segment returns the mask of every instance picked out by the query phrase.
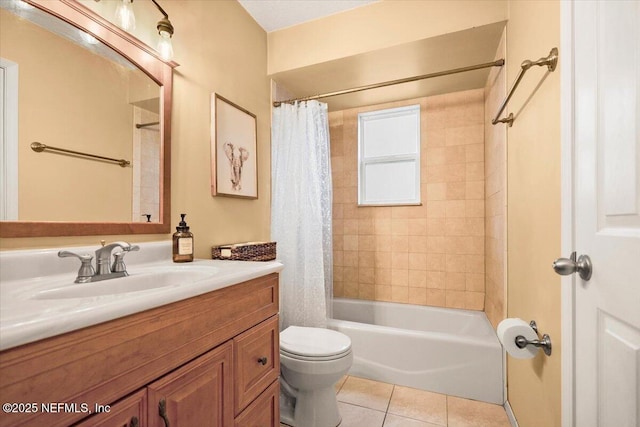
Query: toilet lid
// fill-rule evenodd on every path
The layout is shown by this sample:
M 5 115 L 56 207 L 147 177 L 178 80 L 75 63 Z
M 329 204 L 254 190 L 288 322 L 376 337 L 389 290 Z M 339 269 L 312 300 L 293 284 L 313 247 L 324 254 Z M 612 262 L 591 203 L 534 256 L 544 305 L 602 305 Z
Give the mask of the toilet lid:
M 351 341 L 349 337 L 342 333 L 328 329 L 307 327 L 290 326 L 280 333 L 280 348 L 288 353 L 293 354 L 310 357 L 322 357 L 335 355 L 344 353 L 349 351 L 351 347 Z

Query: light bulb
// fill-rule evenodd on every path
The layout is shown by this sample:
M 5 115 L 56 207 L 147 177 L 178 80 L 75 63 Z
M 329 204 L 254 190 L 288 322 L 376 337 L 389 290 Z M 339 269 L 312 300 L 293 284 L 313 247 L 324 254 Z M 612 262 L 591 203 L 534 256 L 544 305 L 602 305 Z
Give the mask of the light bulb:
M 130 31 L 134 30 L 136 26 L 136 22 L 135 15 L 132 8 L 132 4 L 133 0 L 122 0 L 118 5 L 116 11 L 116 24 L 121 28 L 126 31 Z
M 160 55 L 163 59 L 168 61 L 172 59 L 174 54 L 172 45 L 171 36 L 170 32 L 164 31 L 159 31 L 159 39 L 157 49 Z

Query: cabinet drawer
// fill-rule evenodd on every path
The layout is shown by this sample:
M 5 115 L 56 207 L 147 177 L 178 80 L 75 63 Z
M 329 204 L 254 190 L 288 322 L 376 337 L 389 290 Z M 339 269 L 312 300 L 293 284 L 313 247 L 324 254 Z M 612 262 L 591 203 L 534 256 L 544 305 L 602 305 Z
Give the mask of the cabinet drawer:
M 235 427 L 277 427 L 280 425 L 279 406 L 279 381 L 276 380 L 254 401 L 235 419 Z
M 142 427 L 147 425 L 146 418 L 147 407 L 146 390 L 140 390 L 132 395 L 114 404 L 109 407 L 109 412 L 104 412 L 93 416 L 86 420 L 75 425 L 77 427 Z M 96 408 L 91 408 L 92 411 Z
M 236 380 L 234 395 L 236 416 L 278 377 L 280 365 L 279 358 L 279 340 L 278 317 L 274 316 L 242 334 L 234 339 L 234 363 Z

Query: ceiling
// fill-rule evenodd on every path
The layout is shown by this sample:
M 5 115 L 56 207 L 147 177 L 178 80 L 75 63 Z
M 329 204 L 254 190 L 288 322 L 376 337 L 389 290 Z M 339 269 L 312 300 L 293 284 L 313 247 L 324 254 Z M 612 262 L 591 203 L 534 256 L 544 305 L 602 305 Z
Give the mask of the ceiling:
M 381 0 L 239 0 L 239 2 L 265 31 L 270 32 L 344 11 L 369 4 Z

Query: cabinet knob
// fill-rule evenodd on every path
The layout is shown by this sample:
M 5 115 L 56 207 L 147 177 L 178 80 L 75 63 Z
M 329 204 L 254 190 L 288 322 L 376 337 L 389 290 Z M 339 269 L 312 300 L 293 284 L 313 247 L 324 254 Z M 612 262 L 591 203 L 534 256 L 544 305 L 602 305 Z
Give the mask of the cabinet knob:
M 138 418 L 134 416 L 134 418 L 133 416 L 129 425 L 131 427 L 139 427 L 139 420 Z
M 258 363 L 259 363 L 264 366 L 265 365 L 266 365 L 268 360 L 267 357 L 263 356 L 258 359 Z

